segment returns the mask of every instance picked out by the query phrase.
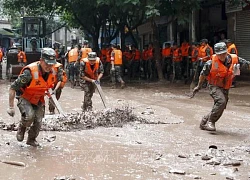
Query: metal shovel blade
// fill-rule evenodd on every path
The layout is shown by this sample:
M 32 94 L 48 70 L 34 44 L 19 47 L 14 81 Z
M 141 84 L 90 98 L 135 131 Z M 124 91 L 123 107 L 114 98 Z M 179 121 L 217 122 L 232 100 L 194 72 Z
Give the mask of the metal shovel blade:
M 95 82 L 95 84 L 97 88 L 99 94 L 102 100 L 104 107 L 107 108 L 107 106 L 105 105 L 107 105 L 105 96 L 104 95 L 104 94 L 100 85 L 98 82 Z

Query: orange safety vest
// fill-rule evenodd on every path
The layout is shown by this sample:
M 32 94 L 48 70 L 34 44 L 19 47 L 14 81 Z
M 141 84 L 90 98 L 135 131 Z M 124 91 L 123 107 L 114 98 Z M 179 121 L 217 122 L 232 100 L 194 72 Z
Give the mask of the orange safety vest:
M 82 55 L 81 59 L 86 58 L 87 58 L 89 52 L 92 52 L 92 49 L 90 48 L 81 48 L 82 54 Z
M 105 49 L 101 49 L 100 58 L 101 61 L 104 62 L 107 52 L 107 50 Z
M 193 57 L 195 56 L 195 52 L 198 52 L 198 48 L 194 48 L 193 50 L 192 48 L 191 57 L 192 55 L 191 61 L 193 62 L 197 61 L 197 57 Z M 198 55 L 198 54 L 197 53 L 197 55 Z
M 235 44 L 232 44 L 228 47 L 227 52 L 230 53 L 231 53 L 231 50 L 234 49 L 235 49 L 236 55 L 238 55 L 238 52 L 236 47 Z
M 0 51 L 0 62 L 1 62 L 3 57 L 3 53 L 1 49 Z
M 162 56 L 171 56 L 172 51 L 171 47 L 166 48 L 162 49 Z
M 62 80 L 60 86 L 60 88 L 63 88 L 65 85 L 67 81 L 67 75 L 64 69 L 63 71 L 63 75 Z M 54 66 L 55 66 L 56 73 L 58 73 L 58 68 L 63 66 L 62 65 L 62 64 L 57 62 Z M 58 83 L 58 78 L 57 81 L 56 83 Z
M 238 56 L 234 54 L 230 54 L 231 58 L 232 56 L 232 61 L 231 65 L 229 69 L 220 61 L 216 55 L 213 55 L 212 58 L 212 66 L 210 72 L 210 73 L 207 77 L 209 84 L 220 87 L 224 89 L 228 89 L 231 87 L 233 78 L 234 78 L 233 72 L 234 70 L 234 65 L 238 63 Z
M 114 54 L 115 54 L 114 59 L 114 65 L 122 65 L 122 51 L 120 50 L 113 50 Z
M 93 71 L 92 69 L 88 59 L 86 58 L 83 59 L 83 60 L 85 63 L 85 71 L 84 71 L 87 77 L 91 78 L 92 79 L 97 80 L 98 76 L 98 72 L 100 61 L 100 60 L 101 59 L 97 58 L 95 63 L 94 66 Z
M 189 47 L 190 47 L 188 43 L 182 43 L 181 48 L 182 56 L 189 56 Z
M 74 62 L 76 62 L 78 58 L 78 49 L 76 48 L 72 49 L 71 49 L 68 54 L 69 59 L 68 57 L 68 59 L 69 63 Z
M 182 59 L 180 52 L 180 48 L 175 49 L 177 50 L 173 50 L 173 61 L 176 62 L 180 62 Z
M 108 49 L 106 53 L 106 62 L 110 62 L 111 60 L 111 55 L 112 49 Z
M 32 104 L 37 105 L 39 101 L 43 103 L 45 103 L 44 96 L 45 96 L 45 92 L 48 91 L 49 88 L 53 88 L 56 80 L 56 71 L 54 67 L 52 69 L 52 73 L 49 74 L 47 81 L 44 80 L 42 76 L 41 72 L 39 72 L 39 61 L 37 61 L 26 66 L 22 69 L 20 74 L 22 74 L 25 69 L 30 69 L 32 77 L 32 79 L 29 85 L 24 89 L 22 89 L 23 95 L 22 93 L 21 97 L 27 100 Z
M 132 58 L 132 53 L 131 55 L 130 51 L 126 51 L 124 52 L 123 53 L 123 54 L 127 61 L 130 61 Z
M 18 54 L 18 62 L 21 63 L 21 62 L 26 63 L 27 61 L 26 55 L 24 51 L 20 51 Z
M 210 58 L 208 57 L 204 59 L 203 58 L 203 62 L 205 62 L 211 58 L 211 48 L 207 45 L 203 47 L 203 46 L 200 47 L 198 53 L 198 57 L 201 58 L 206 57 L 207 56 L 206 49 L 209 48 L 210 50 Z
M 134 52 L 134 56 L 135 54 L 134 59 L 135 61 L 139 61 L 141 57 L 140 52 L 137 48 Z

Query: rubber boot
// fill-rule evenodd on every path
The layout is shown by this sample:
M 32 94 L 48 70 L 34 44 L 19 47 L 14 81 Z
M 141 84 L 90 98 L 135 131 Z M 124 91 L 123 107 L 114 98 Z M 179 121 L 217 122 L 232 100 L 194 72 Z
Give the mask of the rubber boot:
M 205 130 L 210 131 L 216 131 L 215 124 L 214 122 L 208 121 L 206 125 Z
M 32 139 L 28 138 L 26 144 L 29 145 L 33 146 L 34 147 L 40 146 L 38 142 L 37 143 L 36 139 Z
M 125 86 L 125 82 L 123 80 L 121 83 L 121 88 L 123 89 Z
M 20 142 L 23 141 L 25 132 L 26 131 L 26 127 L 21 124 L 19 124 L 17 131 L 16 137 L 18 142 L 19 140 Z
M 208 119 L 209 118 L 203 117 L 200 123 L 200 128 L 201 130 L 205 130 L 206 128 L 206 126 Z

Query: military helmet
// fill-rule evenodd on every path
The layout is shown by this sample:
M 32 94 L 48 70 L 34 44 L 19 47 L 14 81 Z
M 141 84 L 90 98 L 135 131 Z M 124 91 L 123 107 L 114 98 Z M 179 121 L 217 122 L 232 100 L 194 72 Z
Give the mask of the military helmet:
M 42 58 L 45 62 L 46 63 L 50 65 L 56 64 L 56 54 L 54 49 L 50 48 L 43 48 L 41 51 L 41 60 Z
M 220 43 L 216 43 L 214 46 L 214 49 L 216 54 L 222 54 L 227 52 L 227 47 L 225 43 L 223 42 L 218 42 Z
M 89 52 L 88 55 L 88 59 L 91 60 L 96 60 L 97 56 L 96 52 Z

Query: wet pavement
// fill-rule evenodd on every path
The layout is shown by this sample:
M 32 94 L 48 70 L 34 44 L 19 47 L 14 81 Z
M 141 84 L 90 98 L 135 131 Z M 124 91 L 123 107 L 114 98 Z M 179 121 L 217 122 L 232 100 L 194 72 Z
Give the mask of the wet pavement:
M 100 114 L 109 111 L 115 112 L 126 112 L 126 116 L 135 118 L 135 120 L 112 126 L 112 122 L 106 126 L 96 124 L 90 128 L 69 128 L 65 130 L 61 129 L 54 129 L 55 131 L 42 131 L 37 139 L 42 146 L 37 148 L 28 146 L 23 142 L 17 142 L 15 138 L 15 131 L 0 130 L 0 160 L 21 162 L 26 163 L 24 167 L 0 163 L 0 179 L 23 179 L 27 180 L 44 179 L 129 179 L 204 179 L 208 180 L 235 179 L 250 180 L 250 136 L 249 132 L 250 124 L 249 116 L 250 96 L 250 83 L 240 82 L 238 87 L 230 90 L 228 106 L 223 115 L 216 125 L 217 131 L 213 133 L 199 130 L 199 123 L 203 115 L 207 114 L 211 109 L 213 102 L 206 89 L 201 90 L 193 99 L 189 99 L 185 94 L 189 92 L 189 87 L 181 83 L 176 84 L 162 83 L 140 83 L 129 83 L 125 89 L 111 89 L 107 83 L 102 84 L 109 108 L 105 109 L 98 94 L 94 93 L 93 100 L 94 112 L 87 115 L 96 117 Z M 81 114 L 81 103 L 83 99 L 83 92 L 78 88 L 72 89 L 67 86 L 63 90 L 60 102 L 65 112 L 73 114 Z M 19 111 L 16 106 L 16 115 L 13 119 L 6 112 L 8 105 L 8 94 L 9 82 L 1 80 L 0 85 L 1 94 L 0 99 L 0 125 L 17 123 L 20 117 Z M 55 116 L 47 115 L 43 123 L 51 126 L 61 124 Z M 114 118 L 111 122 L 121 121 L 118 115 Z

